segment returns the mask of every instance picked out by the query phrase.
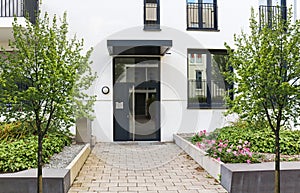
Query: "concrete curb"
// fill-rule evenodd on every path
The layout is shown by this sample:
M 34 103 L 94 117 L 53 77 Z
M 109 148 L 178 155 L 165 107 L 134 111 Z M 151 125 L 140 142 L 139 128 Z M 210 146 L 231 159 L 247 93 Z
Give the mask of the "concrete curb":
M 222 162 L 220 162 L 215 159 L 208 156 L 206 156 L 206 152 L 200 149 L 194 145 L 190 142 L 186 140 L 180 136 L 176 134 L 174 134 L 173 137 L 176 144 L 182 149 L 190 156 L 202 167 L 214 178 L 217 180 L 219 180 L 221 172 L 221 165 L 225 164 Z
M 70 171 L 70 183 L 71 185 L 74 181 L 79 172 L 86 160 L 91 151 L 90 144 L 86 144 L 85 146 L 80 152 L 66 168 L 66 169 Z

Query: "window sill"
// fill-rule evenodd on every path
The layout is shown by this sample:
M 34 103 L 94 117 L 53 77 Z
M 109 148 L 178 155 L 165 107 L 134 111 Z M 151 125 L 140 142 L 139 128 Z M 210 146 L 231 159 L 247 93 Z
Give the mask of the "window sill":
M 190 31 L 198 31 L 213 32 L 220 32 L 220 30 L 218 29 L 214 29 L 200 28 L 188 28 L 185 30 Z
M 143 30 L 146 31 L 161 31 L 160 26 L 159 24 L 154 24 L 156 25 L 144 25 L 144 26 Z
M 217 109 L 227 109 L 229 108 L 221 104 L 209 104 L 203 103 L 197 104 L 193 103 L 195 104 L 188 104 L 187 109 L 194 110 L 198 110 L 196 109 L 200 110 L 203 109 L 201 110 L 205 110 L 212 109 L 210 110 Z
M 225 110 L 229 108 L 226 107 L 195 107 L 193 106 L 189 107 L 188 105 L 187 109 L 190 110 Z

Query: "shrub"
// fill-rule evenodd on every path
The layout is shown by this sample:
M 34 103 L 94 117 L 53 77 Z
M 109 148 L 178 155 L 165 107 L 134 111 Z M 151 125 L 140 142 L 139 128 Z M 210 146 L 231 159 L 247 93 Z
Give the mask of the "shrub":
M 258 162 L 258 157 L 253 154 L 250 150 L 250 144 L 248 141 L 244 141 L 240 140 L 237 144 L 231 143 L 227 140 L 214 140 L 213 138 L 216 133 L 211 133 L 210 135 L 206 135 L 205 129 L 204 131 L 201 131 L 193 136 L 191 140 L 194 144 L 200 148 L 205 150 L 207 152 L 208 156 L 215 158 L 219 161 L 221 161 L 225 163 L 245 163 Z
M 270 129 L 265 128 L 261 128 L 255 129 L 248 125 L 243 125 L 239 124 L 239 125 L 230 126 L 215 130 L 207 135 L 206 131 L 201 131 L 197 133 L 191 138 L 191 142 L 200 148 L 205 149 L 209 156 L 213 157 L 222 161 L 226 163 L 228 162 L 232 163 L 253 162 L 258 162 L 259 157 L 257 153 L 274 153 L 275 144 L 274 139 L 274 135 Z M 286 129 L 282 129 L 280 133 L 281 138 L 280 143 L 281 153 L 284 155 L 295 155 L 300 154 L 300 131 L 294 131 Z
M 206 130 L 202 130 L 204 131 L 201 131 L 197 133 L 191 138 L 191 142 L 195 144 L 197 142 L 201 142 L 204 138 L 208 137 L 206 135 Z
M 0 172 L 14 172 L 37 167 L 37 136 L 27 136 L 21 139 L 13 141 L 7 143 L 7 141 L 3 140 L 0 141 Z M 43 147 L 43 163 L 49 163 L 49 158 L 55 153 L 62 151 L 63 147 L 71 143 L 70 136 L 64 133 L 50 133 L 45 136 Z
M 258 157 L 250 151 L 250 144 L 248 141 L 244 141 L 240 140 L 238 144 L 232 144 L 229 146 L 228 140 L 224 141 L 220 140 L 215 143 L 206 151 L 208 155 L 216 159 L 225 163 L 246 163 L 244 162 L 250 163 L 254 163 L 258 162 Z
M 20 123 L 22 122 L 14 122 L 10 123 L 0 123 L 0 141 L 9 141 L 18 140 L 30 135 L 34 134 L 34 130 L 30 125 L 28 122 Z
M 218 133 L 217 140 L 228 140 L 235 145 L 240 139 L 244 141 L 249 141 L 251 144 L 251 151 L 255 152 L 264 153 L 274 153 L 275 146 L 274 133 L 269 129 L 257 129 L 249 127 L 241 127 L 229 126 L 231 127 L 226 127 L 217 130 Z M 285 155 L 295 155 L 300 154 L 300 131 L 294 131 L 287 129 L 282 129 L 280 132 L 280 143 L 281 153 Z

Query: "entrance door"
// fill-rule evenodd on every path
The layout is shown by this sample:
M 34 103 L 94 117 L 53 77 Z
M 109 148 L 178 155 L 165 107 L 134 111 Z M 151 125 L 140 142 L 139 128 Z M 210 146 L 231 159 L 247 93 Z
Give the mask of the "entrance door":
M 113 98 L 114 108 L 114 141 L 160 141 L 160 78 L 159 74 L 160 58 L 148 58 L 116 57 L 113 64 L 114 68 L 114 94 Z

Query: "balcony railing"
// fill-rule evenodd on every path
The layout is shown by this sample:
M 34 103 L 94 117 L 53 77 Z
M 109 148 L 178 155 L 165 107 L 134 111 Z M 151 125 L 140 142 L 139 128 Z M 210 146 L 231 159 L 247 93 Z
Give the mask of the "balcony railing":
M 210 29 L 217 30 L 217 4 L 213 3 L 187 3 L 187 29 Z
M 188 82 L 189 94 L 188 92 L 189 98 L 189 107 L 195 107 L 214 108 L 212 107 L 221 108 L 225 108 L 225 97 L 228 93 L 228 85 L 223 81 L 207 81 L 189 80 Z
M 0 0 L 0 17 L 23 17 L 28 16 L 29 18 L 32 23 L 35 23 L 36 15 L 36 14 L 38 11 L 38 0 Z
M 287 18 L 287 9 L 286 7 L 274 6 L 265 6 L 261 5 L 260 7 L 259 5 L 259 15 L 260 27 L 267 26 L 271 28 L 279 22 L 279 19 L 283 19 L 286 20 Z

